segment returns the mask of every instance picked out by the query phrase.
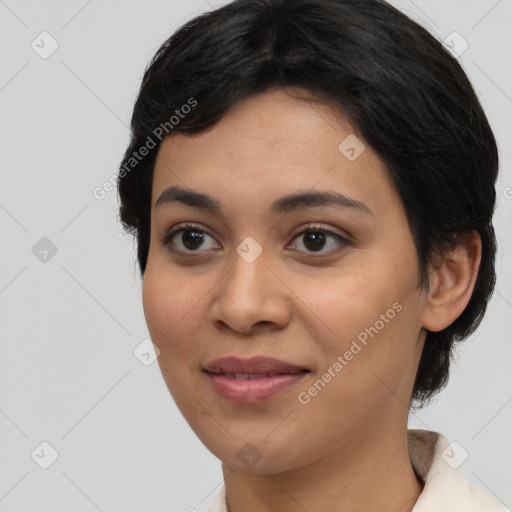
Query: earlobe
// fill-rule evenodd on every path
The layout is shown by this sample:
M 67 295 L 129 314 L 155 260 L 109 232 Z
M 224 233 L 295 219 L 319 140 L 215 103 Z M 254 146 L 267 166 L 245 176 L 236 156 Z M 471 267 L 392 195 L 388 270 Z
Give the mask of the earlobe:
M 423 317 L 422 325 L 426 329 L 433 332 L 441 331 L 453 323 L 465 309 L 472 295 L 478 273 L 481 257 L 481 239 L 478 233 L 473 230 L 467 234 L 462 234 L 457 237 L 457 245 L 451 250 L 442 256 L 438 265 L 429 272 L 429 288 L 427 292 L 427 301 Z

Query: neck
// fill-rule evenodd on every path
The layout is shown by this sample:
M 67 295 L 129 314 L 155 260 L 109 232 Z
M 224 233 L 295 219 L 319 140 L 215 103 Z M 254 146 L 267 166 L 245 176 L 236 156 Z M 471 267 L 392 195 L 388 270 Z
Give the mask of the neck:
M 395 430 L 372 432 L 350 438 L 350 442 L 330 451 L 328 455 L 310 464 L 284 472 L 271 474 L 257 474 L 222 464 L 226 491 L 228 512 L 303 512 L 307 510 L 323 511 L 364 510 L 368 512 L 411 512 L 423 488 L 423 482 L 416 476 L 409 457 L 407 443 L 407 428 L 403 429 L 397 434 Z

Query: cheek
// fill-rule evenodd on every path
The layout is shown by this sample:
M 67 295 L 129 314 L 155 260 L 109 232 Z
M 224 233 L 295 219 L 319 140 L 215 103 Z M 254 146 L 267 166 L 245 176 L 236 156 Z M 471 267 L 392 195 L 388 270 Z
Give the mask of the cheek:
M 381 325 L 380 315 L 385 314 L 389 309 L 389 317 L 394 318 L 396 311 L 392 309 L 394 303 L 403 300 L 402 288 L 397 280 L 388 276 L 392 275 L 383 268 L 368 264 L 366 268 L 362 267 L 357 269 L 352 266 L 341 267 L 329 273 L 329 275 L 321 278 L 318 275 L 298 278 L 294 276 L 293 292 L 299 298 L 304 308 L 304 314 L 300 314 L 300 319 L 309 318 L 309 328 L 318 334 L 317 341 L 325 339 L 325 346 L 337 351 L 347 348 L 346 344 L 377 322 Z
M 319 384 L 325 399 L 335 402 L 343 407 L 351 407 L 357 402 L 359 406 L 373 404 L 384 396 L 393 396 L 393 392 L 401 386 L 403 377 L 410 371 L 416 347 L 419 325 L 417 296 L 414 292 L 415 268 L 405 269 L 403 260 L 381 257 L 379 262 L 369 262 L 356 272 L 340 269 L 336 278 L 327 281 L 302 279 L 294 290 L 306 306 L 302 319 L 308 319 L 305 329 L 318 346 L 320 357 L 316 378 L 320 378 L 327 372 L 324 378 L 330 382 L 323 388 Z
M 195 335 L 206 320 L 206 314 L 203 308 L 202 301 L 209 288 L 204 280 L 196 279 L 197 284 L 191 284 L 191 278 L 182 273 L 148 264 L 145 274 L 142 290 L 142 299 L 145 318 L 153 343 L 159 347 L 161 353 L 160 358 L 175 365 L 184 358 L 198 352 L 197 341 L 199 337 Z
M 152 341 L 160 351 L 157 361 L 167 387 L 177 406 L 185 418 L 190 418 L 197 414 L 197 402 L 190 399 L 191 394 L 199 393 L 197 377 L 201 363 L 199 358 L 204 351 L 200 345 L 205 337 L 200 335 L 200 330 L 207 318 L 201 300 L 210 287 L 201 287 L 198 280 L 197 286 L 191 285 L 191 278 L 180 275 L 179 271 L 171 273 L 168 268 L 148 263 L 145 274 L 142 291 L 143 307 L 147 325 Z
M 335 334 L 316 338 L 322 363 L 318 366 L 314 378 L 298 391 L 305 393 L 300 398 L 302 403 L 309 399 L 309 413 L 320 419 L 325 428 L 334 432 L 338 431 L 342 425 L 344 429 L 360 429 L 362 424 L 386 414 L 389 408 L 406 403 L 407 399 L 403 392 L 404 385 L 408 380 L 411 371 L 413 360 L 415 334 L 409 306 L 398 302 L 387 303 L 386 294 L 367 297 L 365 302 L 332 301 L 325 304 L 330 310 L 329 327 Z

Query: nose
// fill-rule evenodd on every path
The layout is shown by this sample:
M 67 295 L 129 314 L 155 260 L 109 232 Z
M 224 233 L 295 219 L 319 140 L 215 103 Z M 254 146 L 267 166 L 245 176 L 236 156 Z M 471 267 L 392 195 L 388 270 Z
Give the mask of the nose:
M 269 330 L 282 329 L 289 323 L 291 315 L 290 306 L 293 294 L 276 272 L 270 266 L 270 262 L 264 250 L 253 262 L 248 262 L 235 253 L 232 266 L 228 272 L 216 287 L 216 294 L 209 313 L 210 323 L 215 327 L 222 330 L 231 330 L 244 334 L 249 334 L 262 329 Z

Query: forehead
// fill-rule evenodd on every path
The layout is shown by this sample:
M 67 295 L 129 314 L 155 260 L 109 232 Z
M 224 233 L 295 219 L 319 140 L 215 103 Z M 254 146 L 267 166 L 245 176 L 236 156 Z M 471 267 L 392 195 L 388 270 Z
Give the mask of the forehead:
M 245 99 L 227 112 L 221 120 L 206 132 L 194 135 L 173 134 L 165 139 L 160 146 L 155 165 L 152 200 L 153 209 L 163 190 L 173 186 L 202 192 L 219 199 L 229 213 L 251 210 L 271 209 L 276 200 L 299 190 L 317 190 L 338 192 L 357 201 L 372 204 L 377 211 L 393 202 L 400 201 L 383 164 L 350 123 L 331 107 L 324 104 L 293 98 L 283 90 L 273 90 Z

